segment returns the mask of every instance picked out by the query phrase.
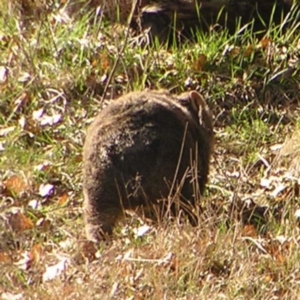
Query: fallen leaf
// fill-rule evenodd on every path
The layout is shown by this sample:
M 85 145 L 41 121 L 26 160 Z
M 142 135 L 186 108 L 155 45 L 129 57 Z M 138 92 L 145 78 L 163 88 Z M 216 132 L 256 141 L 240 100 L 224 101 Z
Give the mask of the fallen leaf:
M 1 128 L 0 131 L 0 136 L 7 136 L 9 133 L 14 131 L 15 130 L 15 126 L 9 126 L 11 127 Z
M 17 175 L 13 175 L 5 181 L 4 182 L 3 184 L 5 189 L 6 189 L 7 194 L 11 196 L 15 195 L 20 196 L 28 189 L 28 185 L 24 180 L 23 178 Z
M 262 187 L 269 188 L 270 188 L 271 184 L 272 184 L 273 180 L 272 178 L 263 178 L 260 180 L 260 184 Z
M 19 300 L 23 299 L 23 295 L 22 293 L 16 294 L 11 293 L 7 292 L 5 292 L 1 294 L 1 299 L 4 300 Z
M 53 20 L 52 22 L 62 23 L 66 24 L 70 22 L 71 19 L 68 14 L 68 12 L 64 7 L 60 9 L 57 13 L 52 15 L 53 16 Z M 62 2 L 68 2 L 65 0 L 61 0 L 61 4 L 65 4 Z
M 33 228 L 34 226 L 33 222 L 30 219 L 20 212 L 18 212 L 13 214 L 8 218 L 9 225 L 11 226 L 11 227 L 13 231 L 20 232 L 28 230 Z
M 12 261 L 12 260 L 9 254 L 5 252 L 0 252 L 0 263 L 11 263 Z
M 89 241 L 86 241 L 81 245 L 80 250 L 81 250 L 80 253 L 90 262 L 96 259 L 97 258 L 97 254 L 96 256 L 98 250 L 94 243 Z
M 110 298 L 114 298 L 115 295 L 118 289 L 119 283 L 118 282 L 114 282 L 114 283 L 111 289 L 110 293 L 109 297 L 110 295 Z
M 109 57 L 107 53 L 108 52 L 104 53 L 99 56 L 100 60 L 100 66 L 102 71 L 105 72 L 109 69 L 110 64 Z
M 233 58 L 236 58 L 240 53 L 240 48 L 239 47 L 235 47 L 231 49 L 229 53 L 231 54 L 229 55 Z
M 32 200 L 28 202 L 28 206 L 32 208 L 33 209 L 37 209 L 39 205 L 39 201 L 34 199 L 35 200 Z
M 57 123 L 61 120 L 62 116 L 61 114 L 55 114 L 51 116 L 47 115 L 43 115 L 40 119 L 40 123 L 42 126 L 49 125 L 51 126 Z
M 34 263 L 38 263 L 39 262 L 42 255 L 44 251 L 41 245 L 39 244 L 35 244 L 32 248 L 30 252 L 30 257 L 31 255 L 32 260 Z
M 23 253 L 22 254 L 22 258 L 18 261 L 14 263 L 17 266 L 21 269 L 26 270 L 30 269 L 31 268 L 33 264 L 35 264 L 39 262 L 42 254 L 43 254 L 43 249 L 41 245 L 39 244 L 35 244 L 30 251 L 26 251 Z
M 36 226 L 44 229 L 45 230 L 49 230 L 52 224 L 52 222 L 48 219 L 44 218 L 40 218 L 36 223 Z
M 72 238 L 68 238 L 59 242 L 59 245 L 61 248 L 66 250 L 67 249 L 71 249 L 74 244 L 74 240 L 70 239 Z
M 31 75 L 29 73 L 25 72 L 24 72 L 19 76 L 18 81 L 19 82 L 24 83 L 28 82 L 31 78 Z
M 264 51 L 272 42 L 272 40 L 268 38 L 264 38 L 260 40 L 259 47 L 263 49 Z
M 196 60 L 194 60 L 193 65 L 193 70 L 202 71 L 204 70 L 205 64 L 207 60 L 207 58 L 204 54 L 200 54 Z
M 294 183 L 294 195 L 297 197 L 299 197 L 300 191 L 300 186 L 299 182 L 300 181 Z
M 54 186 L 51 184 L 41 184 L 39 188 L 39 192 L 40 196 L 45 197 L 52 195 L 52 194 L 54 190 Z
M 56 264 L 52 266 L 48 266 L 47 265 L 46 270 L 43 275 L 43 282 L 46 282 L 52 280 L 57 277 L 61 275 L 66 269 L 67 268 L 68 260 L 65 258 L 61 258 L 61 260 Z
M 15 108 L 14 106 L 14 111 L 17 111 L 19 108 L 24 106 L 29 100 L 29 94 L 27 92 L 23 92 L 17 99 L 16 98 L 14 102 Z
M 21 116 L 19 120 L 18 121 L 19 124 L 22 129 L 24 130 L 24 129 L 26 125 L 26 120 L 24 116 Z
M 52 115 L 45 115 L 44 113 L 44 109 L 42 108 L 38 110 L 37 110 L 32 113 L 32 118 L 41 125 L 43 126 L 47 125 L 51 125 L 51 126 L 57 123 L 62 119 L 62 115 L 57 113 Z
M 295 217 L 298 222 L 300 222 L 300 209 L 297 209 L 295 213 L 294 214 Z
M 144 236 L 144 235 L 152 228 L 147 225 L 143 225 L 139 227 L 134 229 L 133 230 L 134 233 L 136 238 Z
M 280 244 L 284 244 L 289 242 L 289 238 L 283 235 L 279 235 L 277 236 L 276 236 L 275 240 L 279 242 Z
M 0 66 L 0 85 L 2 85 L 6 83 L 7 82 L 8 74 L 8 69 L 4 66 Z
M 251 45 L 249 45 L 244 52 L 244 57 L 248 57 L 251 56 L 251 55 L 254 51 L 254 47 Z
M 0 42 L 2 45 L 0 46 L 6 47 L 7 47 L 7 46 L 11 40 L 11 37 L 3 32 L 0 31 Z
M 68 202 L 69 198 L 69 197 L 68 193 L 65 193 L 59 197 L 58 200 L 58 204 L 59 206 L 63 206 Z
M 43 108 L 33 111 L 32 116 L 33 120 L 39 120 L 42 116 L 44 112 L 44 109 Z
M 274 198 L 278 196 L 284 189 L 285 191 L 286 186 L 284 184 L 280 183 L 279 183 L 277 187 L 275 189 L 271 194 L 271 196 L 275 197 Z
M 273 151 L 277 151 L 281 149 L 282 149 L 283 145 L 282 143 L 280 144 L 275 144 L 270 147 L 270 150 Z
M 267 275 L 264 277 L 264 281 L 267 283 L 271 283 L 269 282 L 273 281 L 273 278 L 269 275 Z
M 38 165 L 34 166 L 34 170 L 37 171 L 45 171 L 49 170 L 51 163 L 48 161 L 44 161 L 43 163 Z
M 32 258 L 29 251 L 24 251 L 26 252 L 22 253 L 22 258 L 18 261 L 13 264 L 17 266 L 18 266 L 19 269 L 26 270 L 30 269 L 32 261 Z
M 258 236 L 257 230 L 256 229 L 254 225 L 245 225 L 243 229 L 243 231 L 242 236 L 245 237 L 250 237 L 254 238 Z
M 105 74 L 100 77 L 100 81 L 101 83 L 105 83 L 108 77 L 107 74 Z

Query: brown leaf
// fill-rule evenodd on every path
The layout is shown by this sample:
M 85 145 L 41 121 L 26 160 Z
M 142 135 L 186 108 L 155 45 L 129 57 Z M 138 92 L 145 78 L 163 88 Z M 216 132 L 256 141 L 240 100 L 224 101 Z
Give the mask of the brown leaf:
M 0 252 L 0 263 L 8 263 L 12 262 L 12 260 L 9 254 L 5 252 Z
M 109 69 L 110 65 L 110 61 L 109 58 L 108 53 L 104 52 L 104 53 L 99 54 L 91 63 L 93 67 L 101 66 L 100 67 L 100 71 L 101 69 L 104 73 L 105 72 Z
M 251 56 L 251 55 L 254 51 L 254 47 L 251 45 L 249 45 L 244 52 L 244 57 L 248 57 Z
M 193 65 L 193 70 L 202 71 L 204 70 L 205 64 L 207 60 L 207 58 L 204 54 L 200 54 L 196 60 L 194 60 Z
M 299 197 L 300 191 L 300 189 L 299 182 L 295 182 L 294 185 L 294 193 L 295 197 Z
M 69 198 L 69 197 L 68 193 L 65 193 L 59 197 L 58 200 L 58 204 L 59 206 L 63 206 L 68 202 Z
M 286 260 L 284 255 L 282 255 L 284 254 L 278 251 L 274 256 L 274 257 L 276 261 L 276 263 L 281 264 L 283 264 Z
M 260 47 L 264 50 L 272 43 L 272 40 L 268 38 L 262 38 L 264 39 L 260 40 L 260 44 L 259 42 Z
M 30 252 L 30 256 L 32 261 L 35 263 L 39 262 L 41 257 L 43 253 L 43 249 L 41 245 L 39 244 L 35 244 L 32 248 Z
M 264 278 L 265 283 L 269 283 L 273 281 L 273 277 L 269 275 L 266 275 Z
M 35 244 L 31 249 L 30 251 L 26 251 L 22 253 L 22 258 L 20 259 L 16 262 L 15 263 L 19 268 L 25 270 L 29 270 L 33 265 L 38 263 L 40 260 L 41 256 L 43 253 L 43 249 L 41 245 L 39 244 Z
M 9 219 L 9 224 L 11 227 L 13 231 L 20 232 L 28 230 L 33 228 L 34 226 L 33 222 L 30 219 L 20 212 L 18 212 L 16 213 L 11 215 Z
M 94 243 L 89 241 L 86 241 L 81 244 L 81 255 L 87 259 L 90 262 L 96 259 L 96 254 L 98 250 Z
M 40 228 L 43 228 L 45 230 L 49 230 L 51 227 L 52 223 L 49 219 L 41 218 L 36 222 L 36 226 Z
M 19 196 L 23 193 L 28 189 L 28 185 L 24 180 L 23 178 L 17 175 L 13 175 L 5 181 L 4 182 L 3 184 L 5 189 L 4 192 L 6 192 L 5 194 L 9 196 L 13 196 L 15 195 Z
M 231 50 L 230 51 L 230 56 L 233 58 L 237 57 L 240 53 L 240 48 L 239 47 L 235 47 Z
M 243 229 L 243 230 L 242 236 L 246 237 L 244 236 L 252 237 L 254 238 L 258 236 L 257 230 L 256 229 L 254 225 L 245 225 Z

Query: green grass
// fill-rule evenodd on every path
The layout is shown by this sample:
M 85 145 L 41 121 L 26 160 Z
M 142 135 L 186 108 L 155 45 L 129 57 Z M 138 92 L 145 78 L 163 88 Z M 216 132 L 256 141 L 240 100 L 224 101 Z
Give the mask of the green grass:
M 297 299 L 299 292 L 299 228 L 293 215 L 299 205 L 299 140 L 297 136 L 300 122 L 299 99 L 299 23 L 285 31 L 279 26 L 274 26 L 260 39 L 253 34 L 251 26 L 242 34 L 229 35 L 226 31 L 205 33 L 195 32 L 196 43 L 187 42 L 179 47 L 155 44 L 151 46 L 131 46 L 132 36 L 122 52 L 125 33 L 123 26 L 116 30 L 114 25 L 85 14 L 73 20 L 58 21 L 58 13 L 56 9 L 41 18 L 33 17 L 24 26 L 15 11 L 8 12 L 6 3 L 0 3 L 0 66 L 8 69 L 0 84 L 1 97 L 0 105 L 0 294 L 3 299 L 9 294 L 22 294 L 25 299 L 193 299 Z M 136 238 L 133 231 L 145 222 L 133 216 L 117 226 L 113 242 L 94 246 L 85 240 L 82 201 L 81 153 L 86 129 L 94 117 L 109 101 L 131 90 L 145 89 L 170 89 L 174 94 L 195 88 L 202 93 L 212 110 L 214 117 L 216 144 L 211 166 L 210 180 L 205 196 L 201 201 L 205 211 L 198 227 L 194 228 L 187 224 L 164 222 L 158 226 L 150 225 L 150 230 L 141 237 Z M 249 200 L 269 206 L 272 213 L 262 217 L 266 225 L 262 231 L 259 225 L 241 221 L 244 210 L 237 203 Z M 54 188 L 52 195 L 40 196 L 41 184 L 52 184 Z M 51 274 L 49 267 L 65 261 L 65 268 L 60 265 Z M 284 143 L 283 153 L 273 147 Z M 270 180 L 268 187 L 261 184 L 261 179 Z M 57 122 L 51 123 L 50 117 L 59 116 Z M 275 192 L 282 184 L 283 190 Z M 106 89 L 106 98 L 101 99 Z M 46 275 L 54 277 L 46 280 Z M 296 9 L 291 18 L 296 16 Z

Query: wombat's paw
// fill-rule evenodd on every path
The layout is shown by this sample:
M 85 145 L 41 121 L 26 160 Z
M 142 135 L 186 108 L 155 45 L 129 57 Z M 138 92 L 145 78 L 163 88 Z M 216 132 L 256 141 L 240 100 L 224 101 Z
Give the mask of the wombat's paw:
M 110 227 L 108 227 L 97 225 L 87 223 L 85 227 L 86 235 L 86 237 L 88 240 L 93 242 L 106 241 L 110 239 L 112 234 L 112 228 Z

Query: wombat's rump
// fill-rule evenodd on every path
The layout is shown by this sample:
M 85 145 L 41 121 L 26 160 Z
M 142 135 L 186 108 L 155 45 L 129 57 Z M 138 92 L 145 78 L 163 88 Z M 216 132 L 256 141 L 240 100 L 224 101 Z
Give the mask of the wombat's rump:
M 83 184 L 86 230 L 88 239 L 96 241 L 112 233 L 113 228 L 118 219 L 123 216 L 124 210 L 137 208 L 141 206 L 147 210 L 156 204 L 161 210 L 166 208 L 171 202 L 161 200 L 178 193 L 178 187 L 180 187 L 180 207 L 185 211 L 190 211 L 185 204 L 195 204 L 196 199 L 195 190 L 203 192 L 208 177 L 210 156 L 213 143 L 213 132 L 210 112 L 203 98 L 195 91 L 185 93 L 178 96 L 173 96 L 167 92 L 145 91 L 130 93 L 114 101 L 101 111 L 89 128 L 87 132 L 83 153 Z M 174 211 L 175 207 L 172 203 L 170 211 Z

